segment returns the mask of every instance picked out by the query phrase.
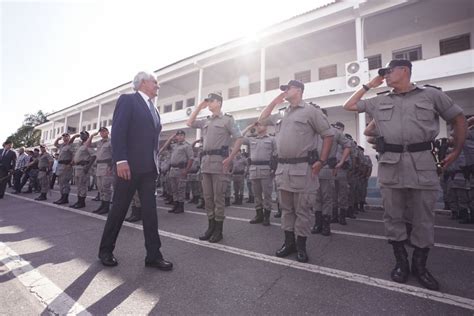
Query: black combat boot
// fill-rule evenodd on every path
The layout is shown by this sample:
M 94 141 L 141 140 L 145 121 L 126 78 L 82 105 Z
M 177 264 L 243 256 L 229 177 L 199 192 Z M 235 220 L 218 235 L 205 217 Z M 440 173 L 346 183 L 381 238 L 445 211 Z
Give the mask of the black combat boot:
M 209 240 L 210 243 L 216 243 L 222 240 L 223 238 L 223 221 L 216 221 L 215 224 L 215 228 Z
M 189 201 L 190 199 L 190 192 L 186 192 L 185 195 L 185 200 Z
M 439 284 L 437 280 L 433 277 L 426 267 L 427 257 L 428 259 L 429 248 L 423 248 L 415 247 L 412 258 L 412 274 L 417 277 L 420 284 L 429 289 L 435 291 L 439 291 Z
M 339 224 L 343 225 L 347 225 L 346 218 L 346 209 L 340 208 L 339 211 Z
M 168 196 L 170 197 L 166 200 L 165 204 L 170 205 L 174 205 L 175 203 L 175 202 L 172 196 Z
M 326 236 L 330 236 L 331 234 L 330 226 L 331 220 L 330 215 L 323 215 L 322 218 L 322 222 L 321 235 Z
M 364 202 L 360 202 L 359 205 L 359 211 L 361 212 L 365 212 L 364 205 L 365 203 Z
M 100 201 L 101 200 L 100 197 L 100 192 L 98 192 L 95 198 L 92 199 L 92 201 Z
M 230 197 L 225 197 L 225 205 L 226 207 L 230 206 Z
M 332 216 L 330 220 L 330 223 L 339 223 L 338 210 L 338 208 L 333 208 L 332 211 Z
M 109 212 L 110 208 L 111 201 L 103 201 L 102 200 L 101 205 L 94 213 L 101 215 L 106 214 Z
M 172 209 L 168 210 L 168 213 L 175 213 L 176 209 L 177 210 L 179 203 L 180 202 L 176 202 L 172 203 L 174 204 Z
M 199 196 L 193 196 L 193 198 L 188 202 L 191 204 L 197 204 L 198 202 Z
M 85 203 L 85 197 L 78 197 L 78 199 L 76 203 L 72 205 L 69 206 L 72 208 L 77 209 L 84 208 L 86 206 Z
M 178 205 L 174 212 L 175 214 L 184 213 L 184 202 L 178 202 L 177 201 Z
M 464 209 L 460 209 L 459 221 L 457 221 L 461 224 L 466 224 L 473 223 L 473 215 L 471 210 L 463 208 Z
M 247 203 L 254 203 L 254 196 L 252 195 L 251 197 L 250 195 L 247 201 Z
M 285 231 L 285 241 L 283 245 L 280 249 L 276 251 L 276 256 L 279 257 L 286 257 L 291 254 L 296 252 L 296 245 L 294 232 L 290 231 Z
M 275 215 L 274 214 L 274 218 L 281 218 L 282 214 L 282 211 L 279 203 L 277 200 L 277 211 Z
M 204 209 L 205 207 L 205 203 L 204 198 L 202 198 L 200 197 L 198 201 L 198 205 L 197 203 L 196 208 L 200 209 Z
M 238 205 L 242 205 L 243 203 L 243 195 L 239 195 L 236 200 L 236 203 L 234 204 Z
M 265 226 L 270 226 L 270 218 L 271 210 L 269 209 L 264 209 L 263 214 L 263 220 L 262 225 Z
M 54 202 L 53 203 L 58 205 L 65 204 L 69 203 L 68 198 L 68 194 L 63 194 L 62 193 L 61 198 Z
M 35 200 L 40 201 L 48 200 L 47 199 L 46 193 L 42 193 L 36 198 L 35 199 Z
M 127 219 L 126 217 L 125 221 L 130 222 L 136 222 L 141 220 L 141 209 L 140 207 L 132 206 L 132 209 L 131 214 Z
M 320 211 L 316 211 L 315 214 L 315 222 L 313 228 L 311 229 L 311 233 L 314 234 L 320 234 L 322 231 L 322 212 Z
M 396 264 L 394 268 L 391 272 L 391 279 L 398 283 L 406 283 L 409 275 L 410 271 L 409 267 L 408 254 L 405 248 L 405 241 L 389 241 L 392 245 L 394 254 L 396 260 Z
M 215 229 L 216 225 L 216 223 L 215 219 L 208 219 L 208 227 L 204 234 L 200 236 L 199 237 L 200 240 L 208 240 L 212 235 Z
M 297 236 L 296 243 L 297 257 L 297 261 L 305 263 L 309 261 L 308 256 L 306 250 L 306 243 L 307 237 Z
M 354 210 L 352 206 L 349 206 L 348 210 L 347 208 L 347 212 L 346 217 L 353 219 L 356 219 L 356 216 L 354 214 Z
M 235 195 L 234 200 L 231 204 L 236 205 L 240 204 L 239 203 L 239 198 L 240 196 L 239 195 Z
M 354 214 L 358 214 L 359 212 L 358 205 L 356 202 L 353 206 Z
M 256 209 L 256 215 L 253 219 L 248 222 L 251 224 L 255 224 L 262 223 L 263 221 L 263 211 L 260 207 L 259 209 Z

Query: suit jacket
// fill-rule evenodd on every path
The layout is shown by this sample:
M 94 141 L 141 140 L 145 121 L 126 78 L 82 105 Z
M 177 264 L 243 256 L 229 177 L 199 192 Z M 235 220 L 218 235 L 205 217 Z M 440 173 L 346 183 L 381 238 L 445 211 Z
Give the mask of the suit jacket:
M 0 149 L 0 168 L 4 170 L 5 171 L 13 170 L 15 168 L 16 160 L 16 155 L 14 151 L 10 149 L 2 159 L 4 148 Z
M 162 128 L 160 117 L 157 110 L 157 115 L 160 122 L 156 128 L 155 126 L 152 115 L 147 104 L 138 92 L 131 94 L 124 94 L 119 97 L 114 111 L 113 118 L 111 136 L 113 158 L 114 162 L 127 160 L 130 167 L 131 173 L 145 173 L 158 170 L 155 161 L 155 155 L 158 151 L 159 137 Z

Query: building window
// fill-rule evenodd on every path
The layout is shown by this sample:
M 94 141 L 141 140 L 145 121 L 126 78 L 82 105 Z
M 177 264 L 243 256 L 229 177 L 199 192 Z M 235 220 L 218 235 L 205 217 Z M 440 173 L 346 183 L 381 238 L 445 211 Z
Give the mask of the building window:
M 228 99 L 236 98 L 240 96 L 240 87 L 238 86 L 230 88 L 228 90 Z
M 112 119 L 109 119 L 108 122 L 108 126 L 111 126 L 112 124 Z
M 470 33 L 460 35 L 453 37 L 445 39 L 440 40 L 439 47 L 440 45 L 440 55 L 443 55 L 457 52 L 461 51 L 468 50 L 471 48 L 470 41 Z
M 91 129 L 91 124 L 88 124 L 87 127 L 87 131 L 90 131 Z
M 61 134 L 64 133 L 64 127 L 63 125 L 60 129 L 60 132 Z
M 191 107 L 195 105 L 195 98 L 190 98 L 186 100 L 186 107 Z
M 101 124 L 101 127 L 106 127 L 107 125 L 107 120 L 103 120 Z
M 179 110 L 183 109 L 183 103 L 185 102 L 181 101 L 177 101 L 175 104 L 175 110 Z
M 253 94 L 260 93 L 260 81 L 256 82 L 254 82 L 249 84 L 249 94 Z
M 82 131 L 86 131 L 86 126 L 82 126 Z
M 337 65 L 335 64 L 331 65 L 329 65 L 318 69 L 319 75 L 319 80 L 329 79 L 330 78 L 337 77 Z
M 415 47 L 402 49 L 401 50 L 393 51 L 392 55 L 392 59 L 405 59 L 411 61 L 421 60 L 422 58 L 422 49 L 421 45 Z
M 97 129 L 97 123 L 93 123 L 93 127 L 92 128 L 93 130 Z
M 296 80 L 298 80 L 304 83 L 311 82 L 311 70 L 306 70 L 304 71 L 298 72 L 294 74 L 295 81 Z
M 164 105 L 164 113 L 167 113 L 172 111 L 172 104 L 166 104 L 168 105 Z
M 382 68 L 382 61 L 381 54 L 377 54 L 379 55 L 375 55 L 367 57 L 366 57 L 368 60 L 368 64 L 369 70 L 377 69 Z
M 279 89 L 280 84 L 279 77 L 275 77 L 277 78 L 266 79 L 266 87 L 265 91 L 276 90 L 274 89 Z

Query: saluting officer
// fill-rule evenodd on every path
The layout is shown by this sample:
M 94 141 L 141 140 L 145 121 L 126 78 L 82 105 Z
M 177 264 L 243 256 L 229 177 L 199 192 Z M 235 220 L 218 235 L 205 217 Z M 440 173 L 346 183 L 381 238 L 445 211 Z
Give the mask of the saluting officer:
M 380 156 L 378 176 L 385 211 L 384 220 L 386 235 L 393 249 L 397 264 L 390 275 L 393 280 L 400 283 L 406 283 L 410 270 L 407 251 L 404 246 L 407 239 L 406 218 L 410 218 L 413 226 L 410 239 L 414 247 L 411 270 L 423 286 L 432 290 L 439 290 L 439 284 L 426 268 L 426 264 L 430 247 L 434 246 L 434 212 L 439 186 L 437 168 L 431 151 L 432 144 L 439 132 L 439 116 L 450 123 L 454 130 L 454 150 L 441 162 L 445 167 L 452 163 L 460 154 L 466 137 L 466 121 L 461 108 L 457 105 L 444 93 L 433 87 L 419 87 L 411 82 L 412 63 L 407 60 L 393 60 L 384 68 L 380 69 L 376 77 L 356 91 L 344 104 L 344 108 L 351 111 L 366 112 L 374 119 L 379 135 L 376 146 Z M 385 81 L 393 90 L 365 100 L 360 100 L 368 90 L 379 86 Z
M 252 182 L 252 186 L 254 190 L 255 198 L 255 204 L 256 216 L 249 222 L 252 224 L 263 223 L 264 226 L 270 226 L 270 217 L 272 206 L 273 176 L 272 173 L 276 167 L 276 145 L 275 138 L 267 134 L 267 126 L 263 125 L 257 122 L 248 126 L 244 133 L 244 144 L 249 146 L 250 158 L 249 169 L 249 178 Z M 254 137 L 247 137 L 246 134 L 251 128 L 255 128 L 257 135 Z
M 192 165 L 192 161 L 193 153 L 191 145 L 185 141 L 185 132 L 182 130 L 178 130 L 175 135 L 172 135 L 163 146 L 160 152 L 170 144 L 172 140 L 176 140 L 171 146 L 170 169 L 169 173 L 171 184 L 171 191 L 173 195 L 174 207 L 167 212 L 176 214 L 184 212 L 184 202 L 185 196 L 187 175 Z
M 73 155 L 74 155 L 73 141 L 68 133 L 65 133 L 55 141 L 54 146 L 59 150 L 58 164 L 56 174 L 58 178 L 59 190 L 61 194 L 61 198 L 54 202 L 54 204 L 65 204 L 69 203 L 68 197 L 70 192 L 70 184 L 72 177 L 73 173 L 72 164 Z M 63 142 L 60 144 L 60 140 Z
M 50 174 L 54 160 L 52 156 L 46 151 L 45 145 L 40 145 L 40 151 L 41 153 L 38 159 L 38 178 L 41 192 L 39 196 L 34 200 L 42 201 L 47 199 L 47 194 L 49 190 L 50 184 Z
M 308 257 L 306 251 L 306 239 L 311 233 L 310 211 L 314 203 L 316 191 L 319 187 L 318 174 L 322 167 L 326 164 L 334 133 L 320 108 L 309 104 L 303 101 L 304 84 L 296 80 L 290 80 L 288 84 L 280 87 L 283 92 L 279 95 L 262 111 L 259 122 L 267 125 L 272 123 L 269 117 L 276 106 L 287 100 L 290 104 L 284 111 L 283 117 L 276 122 L 276 138 L 278 158 L 278 166 L 275 173 L 280 205 L 282 209 L 282 222 L 281 226 L 285 234 L 285 241 L 283 245 L 275 254 L 279 257 L 285 257 L 297 251 L 297 260 L 301 262 L 308 262 Z M 322 150 L 319 156 L 317 149 L 318 145 L 318 134 L 323 138 Z
M 109 136 L 109 130 L 105 127 L 101 127 L 98 131 L 90 135 L 86 143 L 87 148 L 88 147 L 96 148 L 96 178 L 101 204 L 93 213 L 101 214 L 105 214 L 109 212 L 112 192 L 113 176 L 112 145 Z M 98 135 L 99 133 L 101 138 L 99 141 L 92 143 L 93 138 Z
M 88 147 L 86 143 L 90 136 L 87 131 L 83 131 L 79 134 L 75 134 L 71 140 L 73 142 L 75 137 L 79 136 L 82 142 L 75 152 L 73 160 L 75 177 L 75 182 L 77 187 L 77 191 L 78 199 L 76 203 L 69 207 L 76 208 L 76 209 L 85 207 L 85 200 L 87 195 L 88 181 L 90 176 L 89 174 L 90 168 L 94 162 L 95 158 L 93 151 Z
M 232 116 L 221 112 L 223 100 L 221 95 L 216 93 L 211 93 L 204 101 L 199 104 L 187 122 L 187 126 L 195 128 L 201 128 L 203 136 L 203 149 L 201 165 L 202 183 L 205 205 L 208 217 L 208 228 L 204 234 L 198 238 L 201 240 L 209 240 L 209 242 L 219 242 L 222 238 L 223 222 L 225 218 L 224 209 L 224 197 L 226 188 L 230 180 L 229 166 L 235 156 L 241 147 L 242 141 L 241 133 Z M 196 120 L 199 112 L 208 107 L 212 114 L 205 119 Z M 234 147 L 229 155 L 229 150 L 232 140 L 235 140 Z

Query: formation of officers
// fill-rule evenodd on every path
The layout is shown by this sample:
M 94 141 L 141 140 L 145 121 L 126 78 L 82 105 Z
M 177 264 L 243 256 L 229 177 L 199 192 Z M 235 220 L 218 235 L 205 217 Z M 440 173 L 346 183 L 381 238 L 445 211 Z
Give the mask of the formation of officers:
M 223 98 L 219 93 L 212 93 L 195 108 L 187 122 L 188 127 L 200 130 L 202 138 L 191 144 L 186 141 L 185 131 L 179 130 L 167 140 L 158 152 L 160 173 L 159 181 L 163 189 L 163 196 L 172 207 L 168 212 L 176 214 L 184 213 L 184 203 L 187 196 L 207 212 L 207 227 L 199 238 L 214 243 L 221 241 L 224 235 L 225 207 L 230 205 L 231 187 L 234 189 L 234 204 L 242 204 L 244 187 L 247 181 L 250 202 L 255 203 L 255 216 L 249 223 L 269 226 L 272 209 L 272 193 L 276 190 L 278 210 L 274 217 L 280 217 L 284 243 L 276 252 L 276 256 L 285 257 L 295 254 L 298 261 L 305 262 L 309 260 L 306 248 L 307 238 L 312 234 L 331 235 L 331 222 L 347 226 L 346 217 L 355 218 L 355 214 L 364 210 L 368 181 L 372 171 L 372 161 L 345 130 L 342 122 L 330 124 L 327 112 L 315 104 L 305 102 L 303 97 L 305 86 L 301 81 L 291 80 L 280 88 L 281 92 L 261 113 L 260 117 L 241 132 L 232 116 L 222 112 Z M 412 66 L 409 60 L 393 60 L 384 68 L 380 69 L 376 77 L 356 91 L 343 105 L 347 111 L 367 112 L 372 120 L 365 131 L 378 153 L 378 175 L 384 207 L 384 222 L 387 240 L 393 249 L 396 264 L 390 275 L 395 282 L 406 283 L 411 272 L 425 288 L 439 290 L 439 283 L 426 267 L 429 251 L 434 244 L 434 212 L 441 173 L 445 186 L 445 199 L 456 217 L 465 222 L 473 222 L 474 201 L 474 129 L 467 131 L 465 118 L 460 107 L 439 89 L 429 86 L 420 87 L 410 81 Z M 64 204 L 69 202 L 70 182 L 74 173 L 78 189 L 78 201 L 71 206 L 78 209 L 84 207 L 90 169 L 95 165 L 101 205 L 95 212 L 101 214 L 109 212 L 115 163 L 112 159 L 112 148 L 107 129 L 103 127 L 92 136 L 85 132 L 71 136 L 66 133 L 55 141 L 59 154 L 56 172 L 62 197 L 53 203 Z M 439 116 L 453 127 L 448 148 L 440 155 L 441 148 L 433 143 L 439 132 Z M 47 178 L 53 159 L 41 148 L 42 153 L 37 161 L 41 179 Z M 381 85 L 385 81 L 393 89 L 362 100 L 366 92 Z M 136 193 L 132 205 L 131 221 L 140 220 L 140 202 Z M 41 194 L 37 199 L 45 201 L 49 183 L 45 179 L 41 184 Z M 410 265 L 405 244 L 414 248 Z M 207 108 L 212 114 L 202 119 L 200 113 Z M 275 134 L 268 134 L 268 125 L 273 127 Z M 98 141 L 92 142 L 97 133 L 102 138 Z M 80 144 L 73 144 L 76 137 L 81 139 Z M 241 151 L 242 145 L 247 145 L 248 151 Z

